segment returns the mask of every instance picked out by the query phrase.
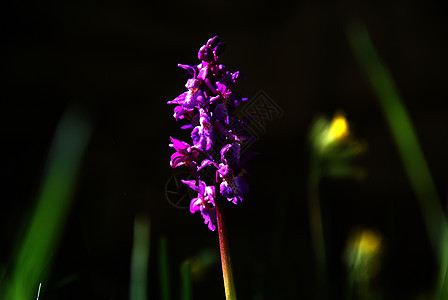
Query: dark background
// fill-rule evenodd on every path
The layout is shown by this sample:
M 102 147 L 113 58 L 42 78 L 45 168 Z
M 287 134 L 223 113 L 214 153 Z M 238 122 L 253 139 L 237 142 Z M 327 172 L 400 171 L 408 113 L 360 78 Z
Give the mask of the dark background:
M 236 89 L 247 98 L 262 90 L 283 109 L 283 116 L 267 123 L 266 130 L 251 148 L 262 154 L 252 161 L 251 192 L 240 206 L 229 208 L 229 235 L 239 299 L 251 299 L 254 292 L 261 292 L 265 299 L 313 299 L 314 286 L 306 188 L 308 169 L 306 134 L 313 119 L 319 112 L 331 117 L 336 109 L 344 109 L 355 135 L 369 143 L 368 151 L 359 162 L 368 172 L 366 180 L 325 180 L 321 187 L 323 212 L 328 229 L 327 234 L 332 295 L 337 299 L 342 296 L 345 272 L 342 257 L 348 233 L 354 226 L 366 226 L 380 231 L 387 246 L 379 283 L 388 299 L 405 299 L 429 293 L 434 284 L 436 267 L 417 200 L 413 194 L 375 95 L 349 47 L 345 32 L 346 24 L 355 20 L 364 22 L 379 53 L 390 70 L 410 114 L 444 206 L 447 199 L 448 114 L 446 110 L 447 30 L 445 7 L 434 2 L 382 1 L 350 2 L 313 1 L 291 2 L 272 1 L 222 2 L 153 2 L 115 0 L 111 1 L 9 2 L 1 11 L 2 84 L 0 114 L 2 205 L 0 220 L 2 242 L 0 262 L 7 269 L 18 231 L 26 221 L 39 189 L 49 148 L 60 117 L 70 104 L 89 108 L 93 116 L 94 131 L 83 161 L 73 206 L 66 225 L 42 299 L 128 299 L 129 269 L 134 216 L 143 213 L 151 219 L 151 246 L 148 287 L 151 299 L 158 299 L 157 246 L 161 236 L 167 237 L 173 296 L 177 298 L 180 263 L 207 248 L 218 252 L 217 233 L 208 231 L 200 216 L 173 207 L 165 198 L 165 183 L 178 171 L 170 168 L 169 136 L 180 136 L 180 131 L 166 102 L 184 91 L 185 75 L 176 63 L 197 64 L 197 50 L 213 35 L 219 34 L 228 44 L 221 61 L 231 70 L 240 70 L 246 77 Z M 224 294 L 218 261 L 202 280 L 194 283 L 194 299 L 222 299 Z

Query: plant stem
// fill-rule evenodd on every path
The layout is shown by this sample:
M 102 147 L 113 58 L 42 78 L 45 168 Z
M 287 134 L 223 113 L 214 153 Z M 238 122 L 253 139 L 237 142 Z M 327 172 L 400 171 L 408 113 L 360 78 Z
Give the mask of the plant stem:
M 319 194 L 320 168 L 320 163 L 315 154 L 311 152 L 311 160 L 310 173 L 308 181 L 308 188 L 310 220 L 310 225 L 311 235 L 315 257 L 315 261 L 316 277 L 319 288 L 319 298 L 326 299 L 327 281 L 326 267 L 327 269 L 325 242 L 323 228 L 323 224 L 320 199 Z
M 181 264 L 180 273 L 181 271 L 181 300 L 190 300 L 192 299 L 192 295 L 191 270 L 191 265 L 190 261 L 187 260 Z
M 221 258 L 222 268 L 225 290 L 226 300 L 237 300 L 233 276 L 230 253 L 227 236 L 227 230 L 226 226 L 224 213 L 223 198 L 220 193 L 219 184 L 219 176 L 216 172 L 215 185 L 215 203 L 216 211 L 217 223 L 219 238 L 219 243 Z
M 159 266 L 160 289 L 160 299 L 165 300 L 169 300 L 171 299 L 170 276 L 169 271 L 168 254 L 168 250 L 167 241 L 166 237 L 162 236 L 159 240 L 159 260 L 158 258 Z
M 133 243 L 131 255 L 130 274 L 129 293 L 129 300 L 143 300 L 147 299 L 147 286 L 148 266 L 148 262 L 150 250 L 150 221 L 148 217 L 143 215 L 137 215 L 134 220 L 134 228 Z

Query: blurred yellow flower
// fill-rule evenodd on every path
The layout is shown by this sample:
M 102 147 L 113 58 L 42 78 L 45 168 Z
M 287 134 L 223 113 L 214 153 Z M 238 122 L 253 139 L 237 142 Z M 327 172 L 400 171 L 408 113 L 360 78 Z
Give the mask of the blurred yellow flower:
M 381 244 L 381 236 L 377 233 L 373 231 L 369 230 L 365 230 L 361 232 L 361 236 L 359 237 L 358 246 L 359 251 L 365 254 L 366 255 L 374 255 L 379 251 Z
M 329 147 L 336 145 L 341 142 L 345 139 L 349 137 L 350 133 L 348 123 L 343 112 L 340 111 L 335 113 L 335 115 L 331 121 L 322 118 L 319 125 L 320 129 L 316 131 L 317 145 L 321 152 L 325 152 Z
M 347 246 L 346 258 L 348 267 L 357 275 L 358 280 L 362 280 L 362 278 L 370 278 L 376 275 L 379 269 L 380 263 L 380 257 L 382 253 L 382 237 L 379 232 L 369 229 L 356 229 L 351 234 L 348 241 Z
M 349 135 L 349 130 L 347 122 L 345 117 L 343 113 L 339 112 L 338 112 L 333 119 L 328 133 L 329 139 L 333 141 L 334 140 L 343 138 Z
M 366 150 L 366 142 L 354 138 L 350 130 L 348 122 L 343 111 L 337 111 L 331 121 L 324 116 L 319 116 L 314 122 L 311 128 L 310 133 L 311 156 L 315 167 L 319 168 L 322 173 L 321 175 L 336 178 L 350 177 L 361 179 L 365 177 L 365 173 L 363 169 L 352 165 L 353 161 Z

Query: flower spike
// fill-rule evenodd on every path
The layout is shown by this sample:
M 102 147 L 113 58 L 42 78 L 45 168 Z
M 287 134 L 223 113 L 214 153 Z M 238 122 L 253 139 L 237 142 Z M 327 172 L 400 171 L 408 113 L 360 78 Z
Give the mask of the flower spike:
M 191 130 L 191 143 L 171 138 L 171 146 L 177 151 L 171 156 L 170 165 L 175 168 L 185 164 L 195 179 L 182 181 L 198 193 L 198 197 L 192 199 L 190 208 L 191 214 L 200 211 L 209 229 L 214 230 L 216 225 L 214 214 L 216 192 L 235 204 L 242 201 L 249 188 L 247 181 L 247 174 L 241 162 L 246 162 L 240 159 L 242 146 L 245 141 L 245 136 L 236 136 L 233 132 L 239 132 L 235 126 L 244 126 L 246 120 L 239 120 L 234 114 L 236 107 L 248 99 L 231 90 L 235 83 L 243 77 L 239 71 L 232 72 L 227 70 L 225 66 L 219 63 L 219 59 L 225 48 L 225 44 L 219 36 L 213 36 L 198 50 L 198 58 L 201 62 L 196 65 L 190 65 L 178 64 L 178 67 L 185 69 L 190 77 L 185 84 L 187 90 L 167 103 L 174 106 L 174 118 L 178 121 L 187 122 L 180 127 L 186 130 Z M 215 191 L 213 182 L 206 182 L 205 175 L 211 172 L 216 172 L 219 183 L 219 190 Z

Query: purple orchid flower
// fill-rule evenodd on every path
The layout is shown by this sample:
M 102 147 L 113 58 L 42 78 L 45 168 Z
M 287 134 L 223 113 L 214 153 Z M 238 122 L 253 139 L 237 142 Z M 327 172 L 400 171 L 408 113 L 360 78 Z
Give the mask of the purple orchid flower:
M 202 90 L 200 90 L 195 86 L 199 86 L 198 80 L 194 80 L 190 79 L 186 86 L 191 88 L 188 91 L 183 93 L 174 99 L 166 103 L 169 104 L 174 104 L 179 105 L 174 108 L 174 115 L 173 115 L 176 120 L 183 119 L 186 115 L 191 119 L 194 114 L 194 109 L 202 104 L 205 100 L 205 96 Z
M 198 158 L 199 154 L 198 148 L 192 147 L 187 143 L 170 137 L 171 141 L 170 147 L 172 147 L 177 151 L 171 156 L 171 160 L 170 163 L 171 167 L 175 168 L 182 165 L 187 165 L 191 163 L 195 163 L 194 160 Z
M 202 91 L 196 89 L 191 89 L 188 91 L 183 93 L 171 101 L 168 101 L 167 104 L 175 104 L 182 105 L 185 109 L 192 110 L 196 107 L 203 102 L 204 97 Z
M 210 118 L 204 109 L 200 108 L 199 111 L 199 121 L 200 125 L 195 127 L 191 133 L 191 137 L 193 141 L 194 146 L 203 151 L 207 151 L 211 148 L 212 144 L 212 132 L 213 128 Z
M 223 181 L 220 185 L 220 191 L 222 195 L 235 204 L 237 204 L 238 200 L 242 202 L 242 196 L 249 191 L 249 187 L 245 178 L 245 170 L 240 168 L 240 144 L 237 142 L 224 146 L 221 151 L 221 160 L 222 162 L 219 166 L 218 172 Z
M 198 56 L 200 63 L 196 65 L 177 65 L 181 68 L 185 69 L 190 77 L 185 84 L 187 90 L 167 103 L 177 105 L 174 109 L 174 117 L 177 121 L 181 120 L 188 123 L 180 127 L 191 131 L 192 144 L 172 138 L 170 144 L 176 151 L 171 157 L 170 165 L 174 168 L 183 165 L 187 166 L 193 176 L 194 180 L 183 180 L 190 188 L 198 192 L 198 196 L 192 199 L 190 206 L 191 214 L 200 211 L 210 231 L 216 229 L 216 218 L 215 199 L 219 194 L 236 204 L 242 201 L 244 195 L 250 190 L 246 180 L 247 174 L 245 167 L 246 156 L 242 157 L 241 152 L 241 144 L 246 143 L 246 138 L 241 133 L 246 121 L 238 119 L 234 114 L 236 107 L 248 99 L 243 97 L 232 89 L 234 85 L 242 76 L 239 71 L 233 72 L 228 71 L 225 66 L 217 62 L 225 47 L 225 43 L 216 35 L 198 50 Z M 207 168 L 207 172 L 215 172 L 217 182 L 207 183 L 203 175 L 206 173 L 205 168 Z
M 213 186 L 207 186 L 204 181 L 200 180 L 198 185 L 196 184 L 196 180 L 182 180 L 183 183 L 187 185 L 194 190 L 198 192 L 198 196 L 192 199 L 190 203 L 190 212 L 193 214 L 200 211 L 204 219 L 204 223 L 207 225 L 210 230 L 214 231 L 216 227 L 216 214 L 214 198 L 215 196 L 215 191 Z

